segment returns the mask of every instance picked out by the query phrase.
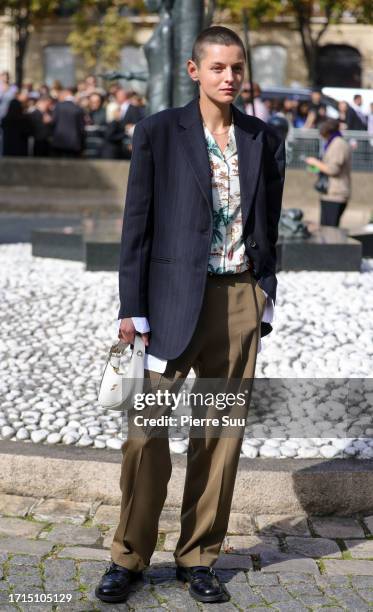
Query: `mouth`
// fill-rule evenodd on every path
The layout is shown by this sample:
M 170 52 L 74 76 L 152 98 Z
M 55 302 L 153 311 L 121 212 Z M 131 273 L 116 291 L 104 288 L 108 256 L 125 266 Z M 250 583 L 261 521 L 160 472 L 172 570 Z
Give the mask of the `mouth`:
M 223 88 L 225 89 L 221 89 L 221 91 L 228 93 L 234 93 L 236 90 L 232 88 Z

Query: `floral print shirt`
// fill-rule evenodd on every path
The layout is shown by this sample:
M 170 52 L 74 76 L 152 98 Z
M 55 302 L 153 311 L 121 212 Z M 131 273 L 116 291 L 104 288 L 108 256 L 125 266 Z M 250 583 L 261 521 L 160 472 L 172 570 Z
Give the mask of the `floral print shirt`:
M 229 129 L 227 146 L 222 153 L 217 143 L 205 124 L 203 124 L 209 159 L 211 171 L 213 206 L 213 234 L 208 267 L 208 271 L 217 274 L 227 274 L 243 272 L 250 267 L 250 261 L 246 253 L 243 236 L 242 214 L 240 200 L 240 189 L 238 165 L 238 158 L 233 121 Z

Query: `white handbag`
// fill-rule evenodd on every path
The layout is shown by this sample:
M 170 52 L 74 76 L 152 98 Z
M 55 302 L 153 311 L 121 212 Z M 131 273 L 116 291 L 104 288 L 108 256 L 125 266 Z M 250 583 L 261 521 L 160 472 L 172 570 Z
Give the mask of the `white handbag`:
M 143 392 L 144 368 L 144 364 L 145 350 L 144 343 L 140 335 L 136 334 L 132 354 L 129 362 L 121 370 L 121 360 L 126 350 L 130 344 L 120 340 L 110 348 L 109 355 L 106 362 L 101 381 L 98 396 L 98 401 L 101 406 L 110 409 L 123 410 L 127 410 L 133 407 L 134 394 Z

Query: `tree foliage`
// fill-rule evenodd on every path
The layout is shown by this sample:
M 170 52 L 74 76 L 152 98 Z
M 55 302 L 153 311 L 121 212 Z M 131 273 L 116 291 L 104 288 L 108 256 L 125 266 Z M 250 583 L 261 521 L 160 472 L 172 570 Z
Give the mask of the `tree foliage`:
M 73 18 L 74 29 L 69 35 L 67 41 L 71 46 L 74 53 L 82 55 L 87 68 L 100 70 L 118 68 L 121 48 L 133 39 L 133 26 L 123 14 L 124 9 L 131 3 L 120 0 L 104 0 L 100 1 L 84 0 L 78 3 L 78 9 Z M 134 6 L 135 2 L 130 4 Z
M 42 22 L 53 14 L 58 5 L 58 0 L 0 0 L 0 15 L 4 16 L 10 26 L 14 28 L 15 33 L 16 55 L 16 83 L 20 86 L 23 79 L 23 66 L 25 53 L 31 32 L 36 28 L 41 25 Z
M 245 8 L 250 16 L 250 27 L 257 28 L 265 20 L 269 21 L 278 16 L 290 16 L 294 18 L 295 26 L 300 34 L 305 61 L 308 69 L 310 83 L 314 84 L 316 79 L 316 67 L 319 48 L 321 44 L 321 39 L 331 24 L 340 22 L 343 16 L 348 16 L 352 18 L 358 23 L 373 24 L 373 0 L 217 0 L 217 8 L 230 10 L 234 18 L 240 17 Z

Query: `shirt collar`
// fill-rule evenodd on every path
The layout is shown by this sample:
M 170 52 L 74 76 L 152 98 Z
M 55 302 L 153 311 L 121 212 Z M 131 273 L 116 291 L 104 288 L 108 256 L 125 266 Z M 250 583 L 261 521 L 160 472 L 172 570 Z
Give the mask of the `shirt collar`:
M 208 151 L 211 154 L 216 156 L 223 160 L 226 160 L 233 156 L 237 151 L 234 126 L 233 120 L 229 128 L 228 137 L 228 142 L 223 154 L 220 149 L 214 137 L 208 129 L 204 122 L 203 123 L 204 130 Z

